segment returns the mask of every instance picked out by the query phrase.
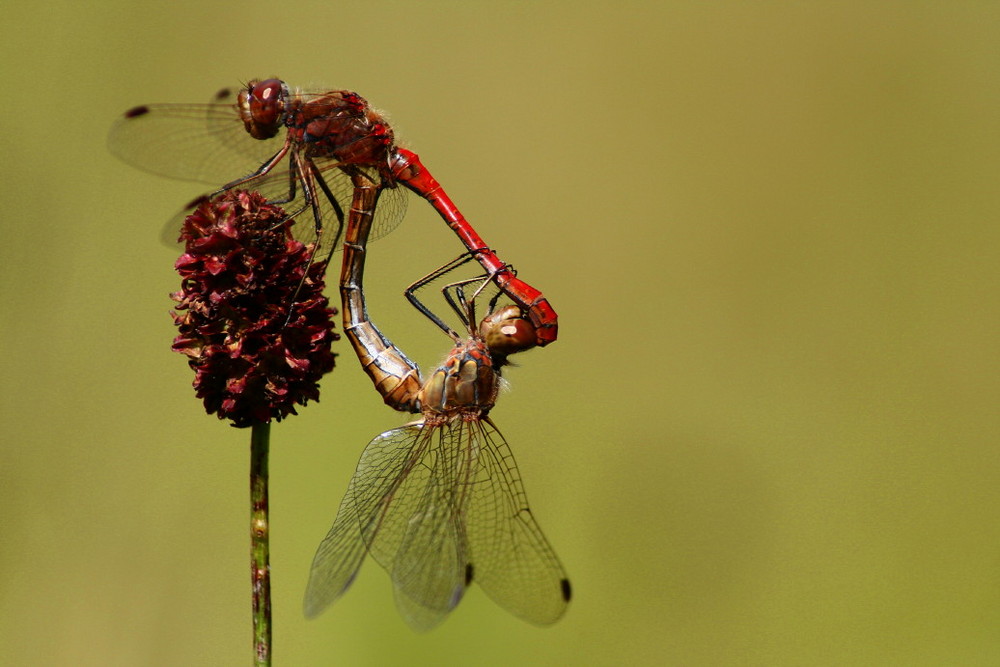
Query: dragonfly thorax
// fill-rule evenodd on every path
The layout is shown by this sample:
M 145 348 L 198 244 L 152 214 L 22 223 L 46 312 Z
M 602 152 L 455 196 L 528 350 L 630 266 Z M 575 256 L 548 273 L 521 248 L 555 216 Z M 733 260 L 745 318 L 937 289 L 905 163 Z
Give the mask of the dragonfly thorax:
M 394 150 L 394 134 L 389 123 L 358 94 L 345 90 L 331 92 L 315 97 L 290 100 L 286 107 L 286 118 L 285 123 L 289 130 L 290 141 L 301 146 L 305 156 L 311 158 L 332 158 L 344 166 L 350 165 L 377 168 L 388 186 L 393 182 L 388 165 Z
M 494 370 L 490 354 L 484 343 L 475 339 L 471 339 L 454 347 L 445 363 L 436 370 L 423 385 L 419 395 L 419 403 L 425 413 L 450 415 L 470 412 L 485 413 L 494 405 L 499 387 L 499 378 Z

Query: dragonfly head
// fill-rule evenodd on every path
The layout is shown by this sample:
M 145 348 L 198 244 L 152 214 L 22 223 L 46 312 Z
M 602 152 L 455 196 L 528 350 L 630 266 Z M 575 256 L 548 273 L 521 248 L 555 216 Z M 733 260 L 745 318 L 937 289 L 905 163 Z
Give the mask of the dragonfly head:
M 251 81 L 245 90 L 241 91 L 238 96 L 238 108 L 247 132 L 256 139 L 268 139 L 274 137 L 282 127 L 286 111 L 286 101 L 289 95 L 288 88 L 283 81 L 276 79 L 268 79 L 261 81 Z
M 479 334 L 486 345 L 497 369 L 506 364 L 509 355 L 535 347 L 537 343 L 535 327 L 527 318 L 519 307 L 514 305 L 508 305 L 492 313 L 483 319 L 479 326 Z

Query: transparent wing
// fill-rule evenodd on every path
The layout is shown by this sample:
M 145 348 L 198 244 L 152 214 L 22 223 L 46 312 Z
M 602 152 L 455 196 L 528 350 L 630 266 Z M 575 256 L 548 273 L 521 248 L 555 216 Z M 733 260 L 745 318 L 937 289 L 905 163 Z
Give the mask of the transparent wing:
M 109 152 L 132 166 L 161 176 L 210 184 L 217 188 L 254 173 L 279 152 L 287 139 L 284 131 L 266 140 L 255 139 L 246 132 L 236 106 L 237 89 L 228 88 L 219 91 L 211 104 L 159 104 L 136 107 L 123 114 L 113 125 L 108 138 Z M 306 195 L 307 190 L 299 178 L 303 170 L 293 168 L 288 156 L 267 174 L 235 186 L 260 192 L 271 201 L 283 205 L 296 222 L 292 230 L 295 237 L 305 243 L 320 241 L 315 257 L 322 259 L 339 249 L 343 223 L 350 207 L 352 187 L 350 180 L 335 160 L 319 158 L 312 161 L 315 177 L 311 192 L 316 208 Z M 401 188 L 386 188 L 381 196 L 369 240 L 374 241 L 396 228 L 405 213 L 407 200 Z M 168 221 L 161 232 L 161 241 L 170 246 L 176 245 L 184 218 L 198 205 L 219 191 L 214 190 L 193 200 Z M 382 179 L 373 168 L 368 173 L 376 184 Z M 306 98 L 317 94 L 303 93 Z
M 256 140 L 246 132 L 235 104 L 237 90 L 228 88 L 218 92 L 211 104 L 159 104 L 139 106 L 127 111 L 113 125 L 108 138 L 108 147 L 111 153 L 128 164 L 149 172 L 175 179 L 195 181 L 218 186 L 250 173 L 276 153 L 284 143 L 284 133 L 265 140 Z
M 476 431 L 475 439 L 479 446 L 467 515 L 467 535 L 473 557 L 474 579 L 496 603 L 513 614 L 529 622 L 544 625 L 557 621 L 566 610 L 570 597 L 570 584 L 564 569 L 531 513 L 517 466 L 507 442 L 489 419 L 470 423 L 470 428 Z
M 305 615 L 310 618 L 317 616 L 330 604 L 340 597 L 352 584 L 363 561 L 366 551 L 361 535 L 357 510 L 350 486 L 340 505 L 334 524 L 319 546 L 313 560 L 303 606 Z
M 320 260 L 342 249 L 344 225 L 351 206 L 353 189 L 350 179 L 330 160 L 315 160 L 317 175 L 313 192 L 319 215 L 318 221 L 311 204 L 305 197 L 303 187 L 293 173 L 286 168 L 274 170 L 266 175 L 249 180 L 235 187 L 259 192 L 271 202 L 279 204 L 295 221 L 292 227 L 293 236 L 304 243 L 312 243 L 319 239 L 319 245 L 315 257 Z M 402 188 L 383 188 L 379 197 L 369 241 L 374 241 L 395 229 L 404 216 L 407 205 L 407 195 Z M 184 218 L 215 193 L 208 193 L 195 199 L 167 221 L 160 234 L 161 241 L 169 246 L 177 246 Z M 374 179 L 378 176 L 370 169 L 369 175 Z
M 355 477 L 354 498 L 362 518 L 362 535 L 370 553 L 391 574 L 398 610 L 414 629 L 425 632 L 440 623 L 459 602 L 468 584 L 469 559 L 464 534 L 463 514 L 464 488 L 455 483 L 458 478 L 469 473 L 468 430 L 458 421 L 454 424 L 423 424 L 407 426 L 384 433 L 369 444 Z
M 409 425 L 380 434 L 366 447 L 332 527 L 314 557 L 304 608 L 308 617 L 316 615 L 346 591 L 354 579 L 367 550 L 391 576 L 398 610 L 414 629 L 425 632 L 440 623 L 460 601 L 468 585 L 476 580 L 499 606 L 530 622 L 549 625 L 563 615 L 570 597 L 569 581 L 560 563 L 531 514 L 513 457 L 505 440 L 490 421 L 456 419 L 450 423 Z
M 307 616 L 315 616 L 347 590 L 353 581 L 365 554 L 381 528 L 380 522 L 389 509 L 411 471 L 419 462 L 421 447 L 426 439 L 419 425 L 410 425 L 382 433 L 370 442 L 363 452 L 338 511 L 334 524 L 320 545 L 314 558 L 307 587 L 304 607 Z M 391 532 L 379 544 L 386 543 Z

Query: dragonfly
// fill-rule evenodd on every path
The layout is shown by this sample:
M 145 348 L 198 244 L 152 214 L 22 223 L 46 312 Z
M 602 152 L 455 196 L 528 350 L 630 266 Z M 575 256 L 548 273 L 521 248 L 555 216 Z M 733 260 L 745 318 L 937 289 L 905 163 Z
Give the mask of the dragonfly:
M 353 182 L 358 176 L 377 183 L 381 192 L 378 214 L 371 227 L 372 242 L 393 230 L 405 214 L 406 200 L 400 185 L 427 200 L 464 244 L 469 256 L 477 260 L 500 290 L 525 311 L 536 329 L 537 344 L 543 346 L 557 339 L 557 314 L 540 292 L 517 278 L 513 270 L 497 256 L 468 221 L 415 153 L 398 146 L 388 120 L 357 93 L 345 90 L 313 92 L 292 89 L 283 81 L 275 78 L 251 81 L 243 88 L 224 88 L 207 104 L 156 104 L 137 106 L 125 112 L 113 126 L 108 139 L 109 150 L 126 163 L 158 175 L 210 184 L 217 189 L 190 202 L 164 229 L 164 241 L 175 242 L 181 219 L 204 201 L 236 188 L 259 191 L 272 203 L 287 206 L 288 215 L 296 220 L 292 231 L 302 242 L 313 243 L 314 260 L 324 262 L 338 249 L 345 222 L 345 211 L 353 197 Z
M 369 320 L 363 290 L 364 253 L 371 228 L 380 186 L 356 187 L 350 212 L 341 282 L 345 330 L 362 364 L 387 404 L 400 411 L 421 413 L 419 420 L 380 434 L 365 447 L 332 526 L 315 553 L 304 602 L 305 615 L 313 618 L 348 590 L 368 553 L 391 575 L 397 608 L 413 629 L 424 632 L 438 625 L 456 606 L 474 581 L 501 607 L 529 622 L 545 626 L 562 617 L 572 596 L 569 578 L 530 510 L 519 471 L 509 446 L 489 415 L 500 388 L 500 372 L 509 355 L 537 345 L 535 327 L 517 304 L 495 307 L 501 292 L 489 301 L 489 311 L 476 327 L 475 305 L 490 277 L 459 281 L 445 287 L 446 297 L 468 330 L 465 340 L 452 330 L 453 346 L 444 363 L 428 377 Z M 472 281 L 482 281 L 469 298 L 464 290 Z M 421 287 L 423 280 L 408 287 L 408 291 Z

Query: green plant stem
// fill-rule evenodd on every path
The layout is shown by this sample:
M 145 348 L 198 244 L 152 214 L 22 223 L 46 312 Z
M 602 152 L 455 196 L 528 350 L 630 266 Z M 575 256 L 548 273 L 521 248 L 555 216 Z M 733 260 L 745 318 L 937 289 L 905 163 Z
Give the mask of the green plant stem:
M 252 425 L 250 479 L 251 509 L 251 564 L 253 623 L 255 666 L 271 666 L 271 617 L 269 551 L 268 482 L 268 460 L 270 423 L 256 422 Z

